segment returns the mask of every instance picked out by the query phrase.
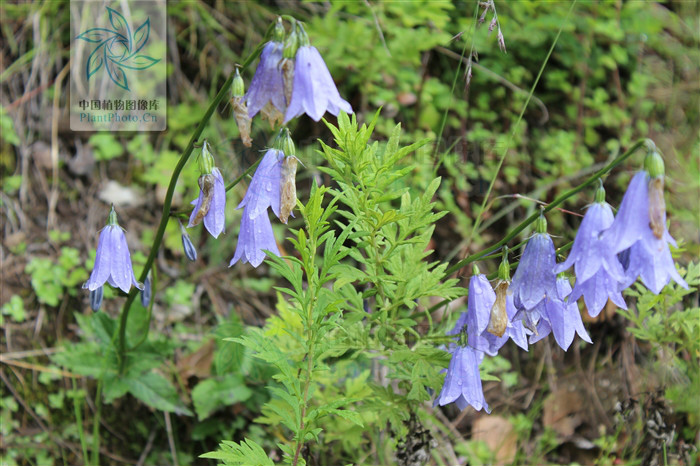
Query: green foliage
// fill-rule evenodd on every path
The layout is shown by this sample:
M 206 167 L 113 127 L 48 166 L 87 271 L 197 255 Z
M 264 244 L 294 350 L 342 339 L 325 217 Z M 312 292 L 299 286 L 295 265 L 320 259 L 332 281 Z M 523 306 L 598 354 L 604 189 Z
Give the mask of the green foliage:
M 14 146 L 17 146 L 21 143 L 14 127 L 14 124 L 11 117 L 7 112 L 7 110 L 4 106 L 0 106 L 0 132 L 3 136 L 3 141 Z
M 61 247 L 61 253 L 56 262 L 48 258 L 37 257 L 31 258 L 24 271 L 31 276 L 32 287 L 36 294 L 39 301 L 50 306 L 58 306 L 66 288 L 71 296 L 76 294 L 76 288 L 88 278 L 87 270 L 80 266 L 80 253 L 77 249 L 69 247 Z
M 356 120 L 341 114 L 338 127 L 328 125 L 335 138 L 338 150 L 323 144 L 323 155 L 329 165 L 320 168 L 333 177 L 339 189 L 313 186 L 307 204 L 298 206 L 304 221 L 304 228 L 295 231 L 291 240 L 301 258 L 270 256 L 271 266 L 289 282 L 289 288 L 276 288 L 290 297 L 290 303 L 278 302 L 279 316 L 270 317 L 264 329 L 248 328 L 245 335 L 231 339 L 254 351 L 254 356 L 276 368 L 275 384 L 269 387 L 272 398 L 263 408 L 259 422 L 273 426 L 283 426 L 291 433 L 288 442 L 277 444 L 284 452 L 285 463 L 291 464 L 305 443 L 336 442 L 349 454 L 368 432 L 379 432 L 388 421 L 397 432 L 405 428 L 403 423 L 419 402 L 429 400 L 429 390 L 437 390 L 442 381 L 434 366 L 446 363 L 445 352 L 435 348 L 431 327 L 426 338 L 414 330 L 417 325 L 431 321 L 430 315 L 421 309 L 429 298 L 452 298 L 463 293 L 454 280 L 442 281 L 446 265 L 429 261 L 428 245 L 439 213 L 434 213 L 432 199 L 439 186 L 439 179 L 435 179 L 422 195 L 414 196 L 399 181 L 414 169 L 412 165 L 400 166 L 402 159 L 419 149 L 423 142 L 399 148 L 400 127 L 396 127 L 386 144 L 369 143 L 376 119 L 368 126 L 358 126 Z M 259 445 L 249 440 L 242 444 L 224 443 L 219 451 L 206 457 L 222 459 L 226 464 L 258 464 L 242 462 L 245 454 L 254 455 Z M 396 381 L 398 390 L 368 381 L 371 360 L 385 366 L 390 378 Z
M 90 137 L 89 142 L 93 147 L 95 152 L 95 160 L 103 160 L 107 161 L 120 156 L 124 153 L 124 147 L 116 138 L 113 134 L 105 132 L 100 132 Z
M 547 201 L 619 153 L 633 140 L 650 134 L 664 144 L 669 172 L 668 206 L 674 237 L 696 238 L 698 220 L 698 121 L 696 8 L 688 2 L 661 5 L 654 2 L 577 3 L 573 15 L 564 21 L 570 3 L 495 1 L 509 53 L 499 53 L 495 35 L 474 23 L 478 3 L 416 1 L 412 2 L 331 2 L 284 7 L 302 20 L 341 90 L 365 127 L 343 116 L 328 129 L 300 120 L 291 124 L 306 169 L 299 172 L 300 215 L 290 222 L 293 247 L 283 246 L 294 257 L 269 259 L 268 265 L 205 286 L 200 312 L 173 318 L 176 308 L 192 308 L 200 277 L 219 276 L 222 257 L 231 254 L 241 212 L 234 210 L 243 189 L 229 191 L 226 235 L 214 242 L 201 228 L 189 230 L 201 256 L 196 265 L 185 262 L 177 222 L 169 221 L 158 265 L 180 261 L 184 275 L 162 274 L 153 298 L 168 317 L 151 326 L 151 313 L 135 301 L 127 323 L 127 357 L 118 358 L 116 309 L 124 302 L 121 292 L 105 286 L 105 314 L 75 314 L 79 330 L 65 314 L 53 312 L 43 325 L 33 326 L 36 302 L 69 310 L 86 308 L 86 293 L 79 290 L 96 255 L 82 265 L 77 251 L 80 228 L 61 218 L 61 230 L 48 231 L 48 240 L 62 250 L 55 254 L 34 248 L 32 233 L 45 215 L 34 211 L 50 182 L 57 181 L 60 199 L 83 210 L 103 176 L 156 193 L 131 221 L 142 222 L 159 210 L 173 170 L 210 98 L 280 10 L 254 2 L 176 2 L 167 6 L 180 62 L 168 68 L 172 84 L 168 132 L 157 134 L 97 134 L 77 137 L 90 145 L 100 171 L 77 177 L 61 164 L 58 180 L 32 164 L 32 139 L 49 141 L 47 129 L 33 124 L 37 102 L 42 113 L 58 88 L 13 97 L 13 88 L 36 90 L 55 81 L 69 43 L 68 8 L 62 2 L 4 4 L 3 49 L 10 58 L 2 75 L 11 104 L 0 106 L 2 213 L 9 234 L 22 230 L 22 237 L 2 245 L 21 259 L 29 251 L 27 271 L 33 290 L 11 289 L 1 310 L 14 349 L 50 334 L 72 336 L 52 360 L 89 379 L 81 390 L 68 390 L 42 371 L 26 399 L 39 417 L 71 444 L 100 441 L 99 430 L 87 434 L 77 412 L 90 416 L 84 400 L 98 385 L 99 402 L 113 403 L 127 395 L 135 397 L 134 409 L 155 409 L 192 416 L 174 429 L 178 463 L 188 464 L 216 438 L 238 439 L 205 456 L 229 464 L 270 464 L 291 461 L 295 454 L 320 456 L 319 464 L 391 464 L 397 440 L 408 432 L 404 422 L 413 414 L 432 423 L 429 430 L 447 429 L 426 406 L 442 382 L 448 355 L 440 348 L 450 317 L 426 311 L 435 303 L 465 295 L 455 280 L 442 281 L 447 262 L 495 241 L 536 205 L 513 194 Z M 695 294 L 669 286 L 657 297 L 638 285 L 625 312 L 632 343 L 653 356 L 649 370 L 663 382 L 666 397 L 686 424 L 679 436 L 692 441 L 700 424 L 698 414 L 700 317 Z M 25 428 L 28 417 L 12 396 L 2 397 L 0 431 L 10 448 L 0 456 L 1 464 L 81 464 L 44 432 Z M 242 148 L 228 108 L 222 104 L 201 136 L 211 141 L 226 182 L 241 173 L 269 139 L 268 124 L 253 121 L 254 150 Z M 537 422 L 542 410 L 535 397 L 535 406 L 510 418 L 520 436 L 516 464 L 553 463 L 558 439 Z M 261 297 L 278 311 L 266 319 L 262 329 L 242 324 L 236 313 L 251 318 L 233 299 L 228 318 L 211 331 L 207 326 L 222 314 L 217 294 L 239 297 L 240 289 Z M 500 380 L 504 390 L 529 382 L 531 354 L 518 359 L 486 358 L 480 367 L 483 380 Z M 172 360 L 176 349 L 189 351 L 215 339 L 212 375 L 181 381 Z M 496 167 L 534 78 L 559 28 L 563 32 L 498 173 Z M 194 156 L 176 183 L 173 210 L 181 219 L 198 189 Z M 117 411 L 115 429 L 126 436 L 134 460 L 154 427 L 141 419 L 122 429 Z M 483 443 L 454 440 L 455 450 L 474 464 L 494 461 Z M 174 463 L 161 431 L 144 464 Z M 604 435 L 594 442 L 603 450 L 599 464 L 612 463 L 618 436 Z M 495 179 L 494 192 L 478 231 L 471 231 L 486 188 Z M 549 217 L 552 232 L 573 238 L 566 213 Z M 620 197 L 629 176 L 622 174 L 609 183 L 611 203 Z M 62 162 L 75 143 L 60 130 L 58 145 Z M 145 248 L 154 243 L 155 230 L 134 228 Z M 475 59 L 471 84 L 464 86 L 465 64 L 473 50 Z M 684 273 L 688 282 L 697 289 L 699 269 L 692 263 Z M 328 186 L 309 189 L 317 164 Z M 309 137 L 327 142 L 317 154 L 302 141 Z M 137 269 L 145 263 L 145 251 L 131 251 Z M 690 242 L 684 255 L 697 256 L 698 245 Z M 580 208 L 590 200 L 582 195 L 571 203 Z M 604 323 L 606 332 L 626 331 Z M 25 338 L 36 327 L 42 334 Z
M 162 360 L 172 352 L 172 346 L 164 339 L 148 340 L 137 346 L 136 344 L 142 339 L 144 319 L 132 319 L 127 329 L 127 342 L 133 347 L 127 354 L 122 368 L 112 339 L 118 325 L 116 321 L 103 313 L 96 313 L 89 316 L 75 315 L 84 336 L 83 342 L 64 345 L 64 351 L 54 355 L 53 360 L 71 372 L 101 380 L 103 384 L 103 397 L 108 403 L 129 393 L 152 408 L 179 414 L 193 415 L 181 400 L 172 382 L 157 370 L 162 366 Z M 135 308 L 137 314 L 145 315 L 145 308 Z
M 637 298 L 636 309 L 618 310 L 631 324 L 628 330 L 638 340 L 650 342 L 654 347 L 656 359 L 655 371 L 661 378 L 662 385 L 667 386 L 666 395 L 678 412 L 687 413 L 692 428 L 700 428 L 700 400 L 697 395 L 700 391 L 700 307 L 680 305 L 685 297 L 697 290 L 700 283 L 700 263 L 690 263 L 686 271 L 680 271 L 689 286 L 688 291 L 675 284 L 666 286 L 657 296 L 638 283 L 635 289 L 626 293 Z
M 23 322 L 26 318 L 26 313 L 22 299 L 19 295 L 13 295 L 7 303 L 3 305 L 1 311 L 2 315 L 9 315 L 13 321 L 18 322 Z

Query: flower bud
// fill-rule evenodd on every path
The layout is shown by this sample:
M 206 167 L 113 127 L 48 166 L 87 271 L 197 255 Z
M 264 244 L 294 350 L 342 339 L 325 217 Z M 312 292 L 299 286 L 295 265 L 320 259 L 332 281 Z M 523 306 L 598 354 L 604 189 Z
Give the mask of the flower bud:
M 233 80 L 231 89 L 233 97 L 242 97 L 245 93 L 245 87 L 244 82 L 241 76 L 238 68 L 235 68 L 235 74 Z
M 144 289 L 140 293 L 140 299 L 141 303 L 144 308 L 148 308 L 151 300 L 152 292 L 152 283 L 150 271 L 144 282 Z
M 296 152 L 295 145 L 291 137 L 289 129 L 285 127 L 280 130 L 273 144 L 274 149 L 281 151 L 287 156 L 295 156 Z
M 90 300 L 90 305 L 92 310 L 96 312 L 100 309 L 103 299 L 103 286 L 100 286 L 94 290 L 91 290 L 89 294 Z
M 186 257 L 191 261 L 196 261 L 197 257 L 197 253 L 195 248 L 187 232 L 184 227 L 180 224 L 181 235 L 183 247 Z
M 508 259 L 508 252 L 509 250 L 507 246 L 504 246 L 502 260 L 499 266 L 498 271 L 498 278 L 504 281 L 510 282 L 510 267 Z
M 606 193 L 604 188 L 602 179 L 598 178 L 599 184 L 599 186 L 595 194 L 595 202 L 598 203 L 605 203 L 605 197 Z
M 656 149 L 655 149 L 647 153 L 644 162 L 644 168 L 649 174 L 653 178 L 660 177 L 664 176 L 665 172 L 665 168 L 663 159 L 659 153 Z
M 284 40 L 285 33 L 285 29 L 282 23 L 282 18 L 278 17 L 274 28 L 272 40 L 276 42 L 283 42 Z
M 296 23 L 294 23 L 291 30 L 290 34 L 286 38 L 284 43 L 283 54 L 283 58 L 290 59 L 294 59 L 297 51 L 299 47 L 299 35 L 296 27 Z
M 107 224 L 109 226 L 119 226 L 117 219 L 117 215 L 113 204 L 111 206 L 110 214 L 109 212 Z
M 215 166 L 215 162 L 213 156 L 210 151 L 208 141 L 205 139 L 202 146 L 202 150 L 199 158 L 200 172 L 202 174 L 211 174 Z
M 547 231 L 547 222 L 543 212 L 541 212 L 539 218 L 537 219 L 535 229 L 536 229 L 536 233 L 545 234 Z

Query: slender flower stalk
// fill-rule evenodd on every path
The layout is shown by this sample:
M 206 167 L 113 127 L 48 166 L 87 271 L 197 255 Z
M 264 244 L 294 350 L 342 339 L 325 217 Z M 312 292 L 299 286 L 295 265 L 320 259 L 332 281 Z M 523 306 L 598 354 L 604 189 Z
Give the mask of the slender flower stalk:
M 152 267 L 163 239 L 170 216 L 170 210 L 175 189 L 179 176 L 190 157 L 196 143 L 217 107 L 226 95 L 233 80 L 233 75 L 230 75 L 208 107 L 192 135 L 188 144 L 183 151 L 172 173 L 163 204 L 163 209 L 160 222 L 154 237 L 153 242 L 140 279 L 144 280 Z M 126 341 L 126 327 L 132 303 L 136 297 L 136 293 L 132 290 L 127 297 L 121 312 L 118 329 L 118 356 L 120 363 L 120 374 L 125 368 L 127 346 Z M 259 53 L 259 48 L 245 60 L 241 68 L 247 67 Z

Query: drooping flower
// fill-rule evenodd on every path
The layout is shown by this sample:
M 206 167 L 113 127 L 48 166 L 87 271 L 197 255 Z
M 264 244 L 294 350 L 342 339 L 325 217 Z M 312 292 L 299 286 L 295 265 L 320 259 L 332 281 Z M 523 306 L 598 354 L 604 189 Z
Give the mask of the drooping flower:
M 152 295 L 152 283 L 151 274 L 149 273 L 146 278 L 143 284 L 143 289 L 140 293 L 140 299 L 141 303 L 144 308 L 148 308 L 151 301 Z
M 257 267 L 262 263 L 265 258 L 265 254 L 264 250 L 268 250 L 276 255 L 280 255 L 273 233 L 271 224 L 266 210 L 261 214 L 251 217 L 247 211 L 248 206 L 244 210 L 240 226 L 240 233 L 238 238 L 238 242 L 234 256 L 230 262 L 229 267 L 230 267 L 240 260 L 244 264 L 249 262 L 252 266 Z
M 484 397 L 479 369 L 479 365 L 483 357 L 483 353 L 474 349 L 469 346 L 451 345 L 452 358 L 449 365 L 443 387 L 435 403 L 441 406 L 451 403 L 456 402 L 459 408 L 464 409 L 468 404 L 478 411 L 483 408 L 486 412 L 491 413 Z
M 626 278 L 621 287 L 626 288 L 633 284 L 639 276 L 647 288 L 655 294 L 659 294 L 664 287 L 668 284 L 671 278 L 680 286 L 687 289 L 688 285 L 677 271 L 667 243 L 664 241 L 655 242 L 658 248 L 653 250 L 649 249 L 644 241 L 638 241 L 629 248 L 629 264 L 626 270 Z M 666 236 L 670 239 L 667 241 L 676 246 L 675 242 L 666 231 Z
M 602 240 L 611 245 L 615 254 L 628 250 L 628 266 L 625 271 L 626 277 L 622 287 L 630 286 L 639 276 L 647 288 L 656 294 L 672 279 L 682 287 L 689 288 L 676 269 L 668 245 L 676 243 L 667 230 L 665 208 L 663 200 L 663 161 L 657 151 L 651 150 L 645 161 L 645 169 L 637 173 L 631 180 L 614 221 L 610 228 L 604 232 Z
M 82 287 L 91 291 L 97 290 L 106 282 L 128 294 L 132 284 L 139 289 L 143 289 L 143 285 L 137 281 L 133 272 L 129 249 L 123 229 L 118 225 L 116 212 L 112 206 L 107 224 L 100 234 L 94 267 L 88 280 Z
M 559 298 L 556 285 L 556 274 L 554 270 L 556 263 L 556 252 L 551 238 L 546 232 L 546 221 L 542 215 L 537 222 L 536 233 L 531 237 L 526 245 L 510 286 L 515 306 L 518 310 L 518 315 L 513 319 L 522 321 L 524 326 L 530 330 L 534 331 L 542 315 L 537 306 L 547 297 Z
M 537 335 L 533 335 L 530 340 L 531 344 L 538 341 L 551 332 L 554 336 L 557 343 L 565 352 L 568 349 L 573 341 L 574 335 L 578 333 L 581 338 L 588 343 L 592 343 L 583 324 L 579 310 L 576 301 L 566 299 L 570 294 L 572 290 L 569 280 L 563 276 L 556 279 L 556 286 L 558 290 L 558 296 L 547 296 L 545 300 L 539 305 L 539 311 L 543 317 L 539 323 Z
M 513 324 L 510 321 L 516 312 L 512 302 L 512 296 L 505 296 L 503 312 L 504 324 L 503 331 L 497 335 L 488 330 L 497 300 L 497 296 L 485 275 L 479 273 L 475 266 L 475 273 L 471 278 L 469 284 L 468 306 L 466 311 L 461 314 L 454 328 L 447 334 L 455 335 L 461 332 L 466 325 L 467 343 L 472 348 L 482 351 L 491 356 L 495 356 L 500 348 L 511 338 L 523 349 L 527 350 L 527 342 L 522 324 L 519 320 Z
M 224 229 L 225 221 L 226 190 L 223 178 L 218 168 L 214 167 L 214 160 L 209 150 L 207 141 L 204 141 L 200 161 L 201 170 L 202 174 L 199 179 L 200 192 L 198 198 L 191 202 L 194 207 L 189 219 L 188 228 L 195 226 L 203 221 L 206 228 L 213 237 L 217 238 Z
M 284 81 L 282 68 L 284 28 L 279 21 L 275 28 L 275 38 L 264 46 L 260 56 L 260 61 L 254 75 L 249 88 L 244 98 L 248 108 L 248 113 L 251 119 L 260 111 L 269 118 L 271 125 L 276 121 L 281 121 L 287 106 L 284 91 Z
M 573 265 L 576 275 L 576 281 L 573 291 L 569 297 L 569 301 L 576 301 L 583 295 L 588 312 L 591 317 L 596 317 L 601 311 L 609 299 L 623 309 L 627 308 L 624 299 L 621 294 L 620 284 L 625 280 L 625 272 L 616 255 L 611 244 L 602 240 L 602 233 L 610 227 L 614 220 L 612 209 L 605 201 L 605 192 L 601 184 L 596 193 L 596 202 L 589 207 L 584 217 L 574 241 L 570 254 L 564 262 L 555 266 L 555 272 L 560 273 Z
M 264 213 L 266 214 L 267 208 L 271 207 L 276 216 L 280 216 L 280 195 L 281 173 L 281 165 L 285 155 L 281 150 L 273 149 L 269 149 L 264 156 L 254 174 L 243 199 L 236 208 L 239 209 L 245 207 L 244 217 L 255 218 Z
M 625 301 L 621 293 L 622 289 L 626 288 L 625 281 L 618 281 L 604 269 L 600 269 L 595 275 L 584 282 L 580 282 L 578 278 L 569 299 L 571 301 L 577 301 L 582 295 L 588 312 L 591 317 L 597 317 L 610 299 L 618 308 L 627 309 Z
M 302 27 L 297 23 L 300 45 L 296 52 L 295 58 L 294 75 L 291 99 L 285 114 L 284 125 L 292 119 L 305 113 L 315 121 L 319 121 L 326 111 L 336 116 L 341 109 L 348 114 L 352 113 L 352 108 L 348 102 L 341 98 L 330 73 L 323 59 L 317 49 L 309 44 L 308 37 Z
M 197 257 L 197 253 L 196 249 L 191 240 L 185 228 L 180 224 L 181 238 L 184 252 L 186 257 L 191 261 L 196 261 Z
M 91 308 L 93 311 L 97 311 L 100 309 L 103 299 L 103 286 L 99 286 L 94 290 L 90 290 L 89 295 Z

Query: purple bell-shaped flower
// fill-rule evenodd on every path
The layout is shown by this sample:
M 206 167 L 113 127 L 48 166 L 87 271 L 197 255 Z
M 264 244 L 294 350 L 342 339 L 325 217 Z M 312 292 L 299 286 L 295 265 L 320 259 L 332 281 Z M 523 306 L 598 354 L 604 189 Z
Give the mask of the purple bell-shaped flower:
M 443 387 L 434 404 L 442 406 L 455 402 L 460 409 L 465 409 L 469 404 L 478 411 L 483 409 L 490 414 L 489 408 L 484 397 L 479 369 L 479 365 L 483 358 L 483 352 L 476 350 L 469 346 L 462 346 L 453 344 L 450 348 L 452 356 L 446 375 Z
M 198 198 L 191 202 L 194 207 L 189 219 L 188 228 L 195 226 L 203 221 L 206 228 L 215 239 L 223 232 L 225 224 L 226 189 L 221 173 L 218 168 L 214 167 L 214 160 L 209 150 L 208 143 L 205 139 L 200 157 L 200 167 L 202 174 L 199 179 L 200 192 Z
M 264 251 L 267 250 L 279 256 L 280 252 L 273 234 L 272 227 L 266 210 L 252 219 L 247 213 L 245 208 L 240 226 L 240 232 L 236 249 L 234 256 L 230 262 L 229 267 L 240 261 L 244 264 L 249 262 L 253 267 L 257 267 L 262 263 L 266 256 Z
M 106 227 L 102 229 L 100 234 L 94 267 L 88 280 L 81 288 L 94 291 L 103 286 L 105 282 L 116 288 L 120 289 L 128 294 L 132 284 L 142 291 L 143 285 L 136 280 L 133 270 L 129 250 L 124 231 L 118 224 L 116 212 L 112 206 Z M 101 303 L 101 293 L 97 292 L 96 297 L 99 293 Z
M 639 277 L 647 288 L 657 295 L 671 279 L 684 288 L 689 287 L 676 270 L 668 244 L 677 245 L 666 228 L 666 215 L 663 191 L 664 181 L 664 165 L 661 157 L 656 150 L 652 148 L 645 160 L 645 170 L 638 172 L 631 180 L 614 221 L 609 229 L 603 233 L 602 240 L 611 246 L 614 253 L 621 253 L 627 250 L 628 257 L 627 266 L 625 271 L 626 279 L 622 286 L 624 288 L 630 285 Z
M 559 298 L 556 283 L 556 274 L 554 270 L 556 263 L 556 252 L 551 238 L 546 232 L 546 221 L 543 215 L 537 220 L 536 233 L 528 240 L 510 286 L 513 296 L 513 300 L 518 312 L 513 320 L 521 320 L 525 328 L 536 333 L 537 325 L 543 316 L 540 305 L 546 297 Z
M 556 279 L 556 285 L 558 289 L 558 296 L 548 296 L 539 306 L 539 311 L 543 317 L 540 321 L 537 330 L 537 334 L 530 337 L 530 343 L 532 344 L 542 339 L 550 333 L 553 333 L 557 344 L 565 351 L 569 348 L 576 333 L 586 342 L 592 343 L 583 324 L 579 310 L 575 301 L 570 301 L 565 298 L 572 292 L 571 286 L 569 280 L 563 276 Z M 558 298 L 562 295 L 564 298 Z
M 602 239 L 602 233 L 612 225 L 614 218 L 612 209 L 605 201 L 605 191 L 601 185 L 596 193 L 596 202 L 589 207 L 585 215 L 575 238 L 570 254 L 564 262 L 556 266 L 555 272 L 560 273 L 573 265 L 576 275 L 576 283 L 568 301 L 575 301 L 583 296 L 589 315 L 596 318 L 610 298 L 619 308 L 627 309 L 624 299 L 621 294 L 621 284 L 625 279 L 625 273 L 616 255 L 613 251 L 613 246 Z
M 305 113 L 315 121 L 319 121 L 326 111 L 337 116 L 340 110 L 349 114 L 353 112 L 350 104 L 341 97 L 329 71 L 323 59 L 317 49 L 309 44 L 308 37 L 300 24 L 296 23 L 292 36 L 297 33 L 300 46 L 296 49 L 293 83 L 291 97 L 284 119 L 284 124 Z
M 279 19 L 275 27 L 273 40 L 264 45 L 259 62 L 249 88 L 244 97 L 250 118 L 254 117 L 258 112 L 262 111 L 264 116 L 272 122 L 281 121 L 287 108 L 287 101 L 285 97 L 285 90 L 284 77 L 282 68 L 284 28 Z

